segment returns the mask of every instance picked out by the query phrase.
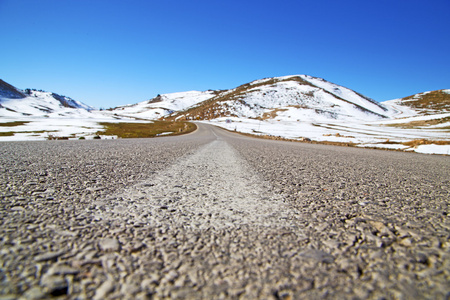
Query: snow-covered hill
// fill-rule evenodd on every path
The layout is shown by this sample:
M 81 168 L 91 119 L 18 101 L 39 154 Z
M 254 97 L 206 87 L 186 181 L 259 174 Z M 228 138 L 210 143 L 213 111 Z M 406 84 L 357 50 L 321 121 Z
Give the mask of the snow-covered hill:
M 59 95 L 55 93 L 26 89 L 22 91 L 7 83 L 0 79 L 0 117 L 8 117 L 12 118 L 17 117 L 53 117 L 76 116 L 85 115 L 94 108 L 81 102 L 72 99 L 68 97 Z
M 72 99 L 68 97 L 49 92 L 27 89 L 21 90 L 1 80 L 0 81 L 0 140 L 40 140 L 49 138 L 50 136 L 57 137 L 66 137 L 93 136 L 95 133 L 103 128 L 98 122 L 117 122 L 121 119 L 127 119 L 105 114 L 103 112 L 94 110 L 94 108 L 81 102 Z
M 442 90 L 430 91 L 416 94 L 406 97 L 398 99 L 391 100 L 383 102 L 384 105 L 390 107 L 396 111 L 395 118 L 403 118 L 408 116 L 425 115 L 435 115 L 444 114 L 450 112 L 450 89 L 444 89 Z
M 0 116 L 9 117 L 19 117 L 23 116 L 42 117 L 62 117 L 67 116 L 82 115 L 86 116 L 94 108 L 67 97 L 48 92 L 34 91 L 30 91 L 30 94 L 23 98 L 18 99 L 10 98 L 1 98 L 0 103 L 2 106 L 0 109 Z
M 182 92 L 158 95 L 158 96 L 152 99 L 134 104 L 130 104 L 121 106 L 108 110 L 110 112 L 117 115 L 148 119 L 158 119 L 178 111 L 181 111 L 200 102 L 207 100 L 215 96 L 217 92 L 213 91 L 190 91 L 186 92 Z
M 295 75 L 257 80 L 240 86 L 234 89 L 218 92 L 215 96 L 184 111 L 176 112 L 167 118 L 172 119 L 210 120 L 227 117 L 258 119 L 288 119 L 304 121 L 349 120 L 375 120 L 389 117 L 392 113 L 389 108 L 367 97 L 361 95 L 349 89 L 329 82 L 322 79 L 304 75 Z

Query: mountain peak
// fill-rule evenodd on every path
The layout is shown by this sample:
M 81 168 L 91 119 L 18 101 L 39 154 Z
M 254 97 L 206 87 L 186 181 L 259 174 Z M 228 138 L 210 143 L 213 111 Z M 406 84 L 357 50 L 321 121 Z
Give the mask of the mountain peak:
M 25 97 L 27 96 L 20 91 L 20 90 L 9 84 L 1 79 L 0 80 L 0 98 L 20 99 Z

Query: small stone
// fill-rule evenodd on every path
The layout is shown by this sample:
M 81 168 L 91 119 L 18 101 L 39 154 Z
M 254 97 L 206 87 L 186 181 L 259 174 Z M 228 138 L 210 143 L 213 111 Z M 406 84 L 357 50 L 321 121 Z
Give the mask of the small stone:
M 373 260 L 377 260 L 382 259 L 385 254 L 384 255 L 384 251 L 380 250 L 376 251 L 374 251 L 369 254 L 370 259 Z
M 145 289 L 149 286 L 154 285 L 159 285 L 160 280 L 160 276 L 156 273 L 152 273 L 148 274 L 146 279 L 142 280 L 141 284 L 141 288 L 144 289 Z
M 368 223 L 379 232 L 383 234 L 388 234 L 390 235 L 391 233 L 389 229 L 387 227 L 383 222 L 373 220 L 369 220 Z
M 442 273 L 444 271 L 435 269 L 429 268 L 416 273 L 419 277 L 428 278 L 438 275 Z
M 55 265 L 53 266 L 49 269 L 47 274 L 52 275 L 74 275 L 79 273 L 80 272 L 79 269 L 66 265 L 62 264 L 60 265 Z
M 29 300 L 45 299 L 46 298 L 46 294 L 44 290 L 40 287 L 32 287 L 24 293 L 23 298 Z
M 53 260 L 57 258 L 66 252 L 64 251 L 59 251 L 55 252 L 49 252 L 41 254 L 35 257 L 35 261 L 39 262 L 44 261 Z
M 328 263 L 332 263 L 334 260 L 333 256 L 323 251 L 312 249 L 308 249 L 298 254 L 306 258 L 310 258 L 319 262 Z
M 413 240 L 410 238 L 405 238 L 399 241 L 400 245 L 407 247 L 411 247 L 413 243 Z
M 328 213 L 321 211 L 320 211 L 316 213 L 317 217 L 322 218 L 322 219 L 327 217 L 328 215 Z
M 338 241 L 334 240 L 327 240 L 323 241 L 323 244 L 329 248 L 331 249 L 335 249 L 339 248 L 340 244 Z
M 11 211 L 15 211 L 24 212 L 25 210 L 25 208 L 21 206 L 15 206 L 11 208 Z
M 132 253 L 137 252 L 143 249 L 145 245 L 143 243 L 139 242 L 136 243 L 131 245 L 130 244 L 127 248 L 126 247 L 127 251 Z
M 106 252 L 111 251 L 118 251 L 120 250 L 120 246 L 119 241 L 113 238 L 106 238 L 99 241 L 99 246 L 101 250 Z
M 72 264 L 73 267 L 79 268 L 85 265 L 100 265 L 101 267 L 101 260 L 97 259 L 88 259 L 86 260 L 73 260 L 71 264 Z
M 104 282 L 102 283 L 100 287 L 96 290 L 95 295 L 93 299 L 96 300 L 102 300 L 106 298 L 104 297 L 114 289 L 114 283 L 115 285 L 114 279 L 110 276 L 108 276 L 108 279 Z
M 121 293 L 128 296 L 128 298 L 133 298 L 130 296 L 138 293 L 142 290 L 141 289 L 139 285 L 139 279 L 135 278 L 132 277 L 134 276 L 129 276 L 126 281 L 122 286 L 121 289 Z
M 195 297 L 195 293 L 191 287 L 178 287 L 176 288 L 170 292 L 170 298 L 173 299 L 190 299 L 188 298 L 194 299 Z
M 355 263 L 349 259 L 343 258 L 342 258 L 337 261 L 338 265 L 339 266 L 341 270 L 348 270 L 354 267 L 355 265 Z
M 60 276 L 44 276 L 41 280 L 41 285 L 42 285 L 47 288 L 49 294 L 53 296 L 58 296 L 67 295 L 68 291 L 68 284 L 64 277 Z
M 18 295 L 8 294 L 6 295 L 0 295 L 0 300 L 15 300 L 19 298 L 19 296 Z
M 277 291 L 276 293 L 275 291 L 276 298 L 279 299 L 285 300 L 289 300 L 293 299 L 291 293 L 288 291 Z
M 172 282 L 179 276 L 178 272 L 174 271 L 175 270 L 171 270 L 165 277 L 165 280 L 169 281 L 167 282 Z
M 416 261 L 420 263 L 425 264 L 425 265 L 429 263 L 427 255 L 423 253 L 418 253 L 416 256 Z
M 1 195 L 0 197 L 9 198 L 10 197 L 14 197 L 18 195 L 14 193 L 12 194 Z
M 322 224 L 316 226 L 316 230 L 319 232 L 322 232 L 326 230 L 329 226 L 330 225 L 326 223 L 322 223 Z
M 57 230 L 56 232 L 61 235 L 64 236 L 74 237 L 77 236 L 77 233 L 73 231 L 67 230 Z

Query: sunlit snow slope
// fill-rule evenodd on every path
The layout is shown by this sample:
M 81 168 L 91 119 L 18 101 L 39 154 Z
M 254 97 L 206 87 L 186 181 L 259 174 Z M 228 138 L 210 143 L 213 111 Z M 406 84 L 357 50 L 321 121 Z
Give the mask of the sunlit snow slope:
M 115 116 L 107 115 L 102 112 L 93 110 L 93 107 L 67 97 L 53 93 L 28 89 L 22 90 L 18 89 L 0 79 L 0 141 L 31 140 L 41 140 L 51 138 L 68 138 L 91 137 L 95 136 L 96 132 L 103 128 L 98 122 L 116 122 L 121 121 Z
M 322 79 L 304 75 L 296 75 L 263 79 L 242 85 L 234 89 L 219 92 L 213 97 L 186 110 L 172 114 L 169 119 L 211 120 L 223 117 L 252 118 L 265 120 L 278 118 L 305 121 L 343 120 L 375 120 L 389 117 L 392 113 L 388 107 L 344 87 L 326 81 Z
M 53 93 L 28 89 L 23 91 L 18 89 L 7 83 L 1 80 L 0 81 L 0 117 L 8 117 L 15 118 L 28 117 L 54 117 L 77 116 L 85 116 L 94 108 L 83 103 L 72 99 L 71 98 Z
M 187 91 L 189 92 L 184 92 L 165 94 L 159 95 L 152 99 L 134 104 L 126 105 L 107 110 L 114 114 L 122 116 L 129 116 L 147 119 L 157 119 L 168 115 L 177 111 L 181 111 L 193 105 L 211 98 L 215 96 L 216 92 L 214 91 Z

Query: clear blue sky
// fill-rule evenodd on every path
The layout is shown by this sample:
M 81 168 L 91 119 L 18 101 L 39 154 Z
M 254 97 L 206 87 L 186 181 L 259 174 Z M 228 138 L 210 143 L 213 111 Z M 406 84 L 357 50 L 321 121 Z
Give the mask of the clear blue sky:
M 0 78 L 19 88 L 37 88 L 62 94 L 96 107 L 110 107 L 147 100 L 158 94 L 191 90 L 228 89 L 260 78 L 298 74 L 306 74 L 319 77 L 355 90 L 378 101 L 388 100 L 430 90 L 450 88 L 450 0 L 348 0 L 316 0 L 312 1 L 294 0 L 267 1 L 227 0 L 146 0 L 0 0 Z

